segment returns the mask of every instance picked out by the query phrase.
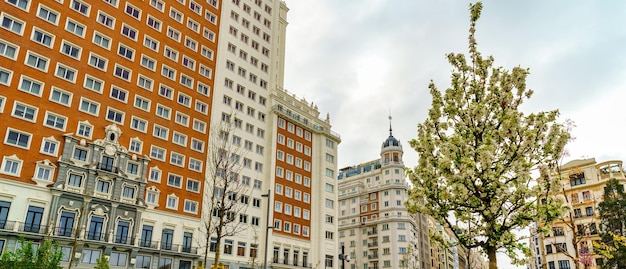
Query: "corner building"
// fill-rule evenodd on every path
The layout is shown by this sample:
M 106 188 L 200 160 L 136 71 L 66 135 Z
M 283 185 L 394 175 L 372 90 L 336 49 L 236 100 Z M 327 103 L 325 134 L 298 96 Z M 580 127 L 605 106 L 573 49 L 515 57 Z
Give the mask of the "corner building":
M 339 244 L 343 246 L 345 255 L 350 255 L 351 261 L 346 264 L 346 268 L 366 268 L 370 269 L 387 268 L 430 268 L 430 254 L 428 234 L 428 219 L 422 214 L 409 214 L 404 204 L 408 196 L 409 187 L 406 181 L 405 168 L 402 158 L 403 150 L 399 141 L 393 137 L 391 127 L 389 137 L 383 142 L 381 147 L 380 158 L 361 164 L 341 169 L 338 176 L 339 188 Z
M 610 179 L 617 179 L 621 185 L 626 185 L 626 177 L 622 161 L 616 160 L 597 162 L 594 158 L 573 160 L 560 166 L 560 175 L 553 175 L 561 178 L 561 191 L 554 195 L 563 200 L 570 210 L 564 216 L 545 227 L 545 223 L 535 223 L 531 229 L 530 245 L 533 255 L 528 263 L 529 268 L 547 268 L 552 269 L 575 268 L 577 262 L 580 267 L 593 268 L 600 268 L 603 264 L 602 256 L 594 252 L 593 242 L 599 242 L 602 227 L 598 209 L 599 203 L 603 201 L 605 193 L 605 186 Z M 548 228 L 549 233 L 542 234 L 537 227 Z M 571 258 L 579 256 L 579 262 Z M 575 241 L 577 246 L 572 245 Z
M 198 226 L 202 210 L 203 184 L 212 97 L 220 9 L 218 1 L 109 0 L 103 1 L 63 0 L 49 1 L 27 0 L 0 1 L 0 98 L 1 142 L 0 193 L 0 250 L 14 250 L 18 234 L 35 241 L 50 237 L 60 244 L 65 254 L 61 266 L 77 268 L 92 268 L 99 257 L 108 256 L 112 268 L 191 268 L 198 258 L 197 248 Z

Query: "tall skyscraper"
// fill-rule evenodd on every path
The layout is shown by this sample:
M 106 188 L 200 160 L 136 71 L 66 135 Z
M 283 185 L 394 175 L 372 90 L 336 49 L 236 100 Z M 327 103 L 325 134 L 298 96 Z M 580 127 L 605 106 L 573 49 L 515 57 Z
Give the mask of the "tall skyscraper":
M 0 117 L 2 121 L 0 151 L 0 251 L 15 250 L 19 234 L 36 241 L 49 237 L 59 243 L 65 253 L 62 263 L 63 267 L 91 268 L 99 257 L 107 256 L 112 266 L 126 268 L 191 268 L 203 259 L 206 234 L 201 229 L 204 220 L 212 215 L 203 208 L 203 201 L 216 190 L 205 189 L 211 136 L 218 135 L 212 127 L 228 121 L 236 127 L 227 140 L 247 152 L 238 163 L 242 166 L 238 179 L 247 184 L 250 190 L 240 202 L 250 204 L 247 210 L 236 216 L 244 230 L 221 241 L 222 262 L 231 268 L 249 268 L 260 265 L 267 256 L 269 265 L 307 267 L 336 260 L 335 224 L 321 221 L 325 215 L 333 216 L 336 197 L 335 179 L 338 135 L 332 132 L 328 118 L 320 119 L 317 107 L 283 90 L 285 38 L 287 8 L 285 2 L 276 0 L 176 0 L 113 0 L 95 1 L 73 0 L 40 1 L 36 0 L 8 0 L 0 2 Z M 315 240 L 325 234 L 326 240 Z M 209 250 L 209 261 L 215 255 Z

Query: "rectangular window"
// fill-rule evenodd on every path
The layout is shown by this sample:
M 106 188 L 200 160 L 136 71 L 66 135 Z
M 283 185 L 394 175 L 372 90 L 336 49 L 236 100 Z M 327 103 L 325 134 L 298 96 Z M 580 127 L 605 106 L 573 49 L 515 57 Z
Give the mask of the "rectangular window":
M 118 47 L 118 55 L 119 55 L 131 61 L 135 60 L 134 59 L 135 50 L 120 43 Z
M 152 89 L 154 82 L 153 80 L 140 74 L 139 73 L 137 81 L 137 85 L 142 88 L 149 91 L 152 91 Z
M 85 81 L 83 86 L 88 89 L 99 93 L 102 93 L 102 89 L 104 85 L 104 81 L 97 79 L 96 78 L 89 75 L 86 75 L 85 77 Z
M 49 59 L 46 58 L 42 56 L 29 51 L 26 58 L 25 64 L 29 66 L 44 72 L 47 72 L 48 67 Z
M 111 29 L 113 29 L 115 25 L 115 19 L 111 16 L 107 14 L 102 12 L 103 11 L 98 11 L 98 14 L 96 20 L 99 23 Z
M 178 175 L 173 174 L 169 174 L 168 177 L 167 185 L 176 187 L 180 188 L 181 187 L 182 177 Z
M 148 15 L 147 22 L 146 20 L 147 25 L 159 32 L 161 32 L 162 22 L 154 17 L 150 15 Z
M 76 70 L 62 64 L 58 63 L 56 69 L 55 76 L 61 78 L 70 82 L 75 83 L 77 72 Z
M 141 59 L 141 63 L 140 61 L 141 66 L 142 66 L 152 71 L 155 71 L 156 69 L 156 60 L 153 59 L 147 56 L 142 54 Z
M 34 107 L 24 104 L 16 102 L 15 102 L 13 107 L 12 116 L 26 120 L 31 122 L 35 122 L 35 119 L 37 114 L 38 108 Z
M 124 112 L 119 111 L 114 109 L 110 107 L 108 107 L 107 110 L 106 119 L 117 123 L 123 125 L 124 119 Z
M 45 118 L 44 125 L 48 127 L 62 131 L 65 131 L 66 121 L 67 123 L 67 117 L 61 116 L 57 114 L 54 114 L 50 112 L 46 112 Z
M 94 31 L 94 34 L 92 42 L 93 43 L 108 50 L 110 49 L 111 42 L 111 38 L 108 37 L 96 31 Z
M 52 48 L 54 41 L 54 35 L 48 33 L 38 28 L 34 27 L 33 26 L 32 37 L 31 35 L 31 40 L 45 46 L 49 48 Z
M 90 53 L 89 60 L 88 64 L 93 67 L 94 67 L 103 71 L 106 71 L 107 65 L 107 59 L 101 56 L 97 55 L 93 53 Z
M 12 17 L 5 13 L 4 13 L 0 16 L 0 20 L 1 22 L 0 27 L 1 27 L 14 33 L 20 35 L 22 35 L 25 27 L 25 22 L 19 20 L 13 17 Z
M 137 41 L 137 30 L 124 23 L 122 25 L 121 34 L 132 40 Z
M 29 7 L 30 0 L 7 0 L 5 1 L 23 10 L 28 11 Z
M 131 72 L 132 72 L 131 70 L 120 65 L 117 65 L 116 63 L 114 74 L 117 77 L 126 81 L 130 81 Z
M 21 160 L 9 157 L 4 157 L 2 164 L 1 173 L 13 176 L 19 177 L 21 172 L 21 168 L 22 162 Z
M 99 104 L 93 101 L 81 97 L 81 101 L 79 109 L 81 111 L 92 115 L 97 116 L 99 112 Z
M 169 120 L 171 116 L 171 109 L 163 106 L 161 104 L 157 104 L 156 111 L 156 115 L 158 116 Z
M 30 143 L 31 135 L 27 133 L 13 129 L 8 129 L 5 139 L 5 144 L 16 146 L 22 148 L 28 149 L 30 145 Z
M 86 28 L 84 25 L 79 24 L 79 23 L 68 18 L 67 21 L 65 29 L 69 32 L 70 32 L 82 38 L 84 38 L 84 36 Z
M 88 17 L 89 17 L 89 14 L 90 6 L 82 1 L 76 0 L 71 0 L 70 7 L 71 8 L 76 11 Z

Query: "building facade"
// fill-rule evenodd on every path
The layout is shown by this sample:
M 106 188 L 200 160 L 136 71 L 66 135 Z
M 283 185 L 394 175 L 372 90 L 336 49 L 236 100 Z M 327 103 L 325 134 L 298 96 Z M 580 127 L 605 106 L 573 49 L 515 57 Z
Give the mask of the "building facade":
M 409 187 L 405 179 L 404 164 L 402 160 L 403 150 L 399 141 L 393 137 L 390 127 L 390 135 L 382 144 L 380 158 L 372 161 L 341 169 L 338 176 L 339 186 L 339 242 L 344 248 L 345 254 L 351 256 L 350 268 L 430 268 L 430 256 L 429 249 L 423 247 L 429 245 L 428 240 L 428 223 L 420 214 L 414 215 L 409 214 L 404 204 L 408 196 L 407 192 Z
M 287 8 L 285 2 L 277 0 L 176 0 L 116 0 L 94 1 L 72 0 L 41 1 L 35 0 L 0 0 L 0 117 L 2 121 L 0 151 L 0 251 L 15 250 L 20 235 L 35 242 L 47 238 L 59 243 L 65 254 L 61 266 L 76 268 L 92 268 L 99 257 L 108 256 L 112 268 L 194 268 L 203 260 L 206 246 L 211 260 L 214 241 L 208 243 L 201 224 L 212 215 L 203 210 L 203 202 L 213 190 L 205 189 L 208 158 L 213 127 L 227 121 L 238 129 L 228 136 L 229 143 L 241 147 L 247 152 L 239 162 L 242 168 L 238 179 L 251 187 L 241 203 L 249 203 L 247 211 L 237 217 L 245 229 L 221 242 L 222 262 L 228 268 L 257 268 L 265 261 L 274 268 L 314 267 L 337 264 L 336 223 L 326 221 L 324 216 L 335 216 L 337 190 L 335 179 L 338 135 L 332 132 L 328 117 L 320 119 L 317 107 L 283 90 L 285 38 Z
M 90 269 L 101 255 L 109 256 L 111 266 L 140 268 L 163 267 L 190 268 L 197 258 L 198 223 L 201 217 L 207 143 L 220 9 L 217 1 L 123 1 L 119 0 L 99 1 L 64 0 L 55 1 L 9 0 L 0 2 L 0 51 L 0 90 L 0 117 L 4 124 L 0 131 L 3 142 L 0 146 L 2 156 L 0 200 L 3 206 L 2 219 L 6 222 L 0 233 L 1 249 L 14 249 L 18 234 L 30 239 L 51 238 L 60 244 L 66 254 L 61 265 Z
M 558 219 L 548 227 L 549 233 L 545 234 L 536 232 L 539 227 L 544 228 L 541 223 L 535 224 L 530 241 L 530 245 L 534 255 L 529 260 L 529 268 L 574 268 L 577 262 L 581 267 L 590 268 L 598 268 L 602 263 L 600 256 L 594 254 L 592 242 L 599 240 L 600 219 L 597 211 L 599 203 L 603 201 L 605 187 L 609 179 L 615 179 L 626 185 L 626 179 L 621 161 L 614 160 L 598 163 L 594 158 L 590 159 L 574 160 L 560 166 L 560 174 L 555 174 L 561 179 L 562 191 L 554 195 L 565 201 L 569 209 L 562 218 Z

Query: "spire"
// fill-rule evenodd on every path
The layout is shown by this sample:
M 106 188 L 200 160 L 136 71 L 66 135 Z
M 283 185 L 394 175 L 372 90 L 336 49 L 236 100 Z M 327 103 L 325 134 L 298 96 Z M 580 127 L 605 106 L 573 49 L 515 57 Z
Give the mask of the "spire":
M 390 127 L 389 128 L 390 136 L 392 136 L 392 122 L 391 124 L 392 116 L 390 115 L 388 116 L 389 122 Z

